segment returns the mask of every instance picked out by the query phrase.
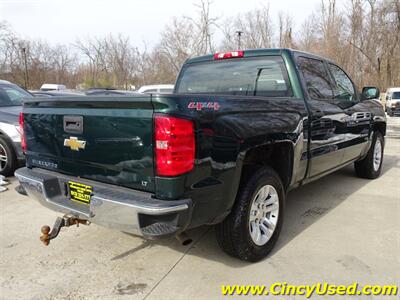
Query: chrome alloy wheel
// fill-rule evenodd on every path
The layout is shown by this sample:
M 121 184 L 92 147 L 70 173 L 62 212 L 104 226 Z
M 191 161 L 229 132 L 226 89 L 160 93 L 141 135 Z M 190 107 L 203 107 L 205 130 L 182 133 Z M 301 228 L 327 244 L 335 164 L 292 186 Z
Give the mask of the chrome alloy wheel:
M 0 145 L 0 171 L 2 171 L 6 168 L 7 162 L 7 153 L 4 146 L 1 143 Z
M 256 245 L 261 246 L 265 245 L 273 235 L 276 226 L 278 221 L 279 209 L 279 198 L 278 194 L 276 190 L 272 185 L 266 185 L 261 187 L 252 201 L 250 212 L 249 223 L 249 229 L 252 240 Z
M 380 139 L 376 139 L 375 146 L 374 145 L 373 160 L 373 165 L 374 171 L 378 171 L 381 164 L 382 156 L 382 144 Z

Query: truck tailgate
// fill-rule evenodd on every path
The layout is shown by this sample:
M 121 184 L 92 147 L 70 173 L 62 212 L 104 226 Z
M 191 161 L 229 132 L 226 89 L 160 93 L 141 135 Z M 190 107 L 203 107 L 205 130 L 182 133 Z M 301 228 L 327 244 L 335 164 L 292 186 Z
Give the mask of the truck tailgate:
M 24 125 L 27 144 L 27 165 L 39 167 L 75 176 L 147 191 L 154 191 L 154 180 L 152 136 L 153 128 L 153 109 L 150 95 L 145 96 L 115 97 L 64 97 L 35 99 L 30 102 L 26 102 L 24 106 Z

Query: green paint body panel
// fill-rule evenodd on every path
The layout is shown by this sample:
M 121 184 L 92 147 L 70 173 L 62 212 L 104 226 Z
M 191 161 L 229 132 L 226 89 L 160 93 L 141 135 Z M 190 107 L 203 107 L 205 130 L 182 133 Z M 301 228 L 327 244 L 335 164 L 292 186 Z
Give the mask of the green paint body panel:
M 29 104 L 24 106 L 25 120 L 25 130 L 28 144 L 27 159 L 28 166 L 37 166 L 60 171 L 66 174 L 79 176 L 83 178 L 134 188 L 145 191 L 154 191 L 153 146 L 152 148 L 153 109 L 151 103 L 151 95 L 137 98 L 123 97 L 104 98 L 100 97 L 93 97 L 88 101 L 88 97 L 60 98 L 55 101 L 51 99 Z M 65 132 L 64 127 L 64 116 L 83 116 L 83 133 Z M 64 146 L 65 139 L 69 139 L 74 136 L 79 140 L 86 141 L 85 149 L 75 151 L 68 147 Z

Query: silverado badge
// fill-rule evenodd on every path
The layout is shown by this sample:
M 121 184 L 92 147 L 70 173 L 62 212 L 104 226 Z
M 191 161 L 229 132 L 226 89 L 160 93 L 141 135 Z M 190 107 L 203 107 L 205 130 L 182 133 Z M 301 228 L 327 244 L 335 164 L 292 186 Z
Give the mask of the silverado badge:
M 76 137 L 72 137 L 72 136 L 68 139 L 67 137 L 64 141 L 64 146 L 68 147 L 72 150 L 77 151 L 79 151 L 79 149 L 85 149 L 86 143 L 86 141 L 78 140 L 78 138 Z

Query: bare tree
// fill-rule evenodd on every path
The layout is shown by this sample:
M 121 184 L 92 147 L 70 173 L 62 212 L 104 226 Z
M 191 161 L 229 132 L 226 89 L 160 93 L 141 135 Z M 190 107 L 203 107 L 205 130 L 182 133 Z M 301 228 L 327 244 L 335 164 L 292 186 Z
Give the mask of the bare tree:
M 212 2 L 208 0 L 200 0 L 199 4 L 194 5 L 198 8 L 197 14 L 194 18 L 185 16 L 178 18 L 173 18 L 171 22 L 167 24 L 161 35 L 160 43 L 155 48 L 160 52 L 151 54 L 151 59 L 166 60 L 167 64 L 163 61 L 159 61 L 159 66 L 169 68 L 172 77 L 175 77 L 186 59 L 194 56 L 203 55 L 214 51 L 213 35 L 218 19 L 211 16 L 211 8 Z M 167 81 L 172 81 L 169 76 Z M 162 69 L 161 73 L 165 73 Z
M 293 20 L 291 16 L 282 12 L 280 12 L 278 16 L 279 36 L 279 47 L 284 48 L 293 48 L 296 46 L 295 45 L 292 34 L 293 24 Z
M 196 54 L 198 48 L 198 42 L 194 34 L 195 26 L 191 20 L 187 18 L 174 18 L 171 23 L 167 25 L 162 33 L 160 43 L 157 48 L 162 52 L 164 56 L 168 61 L 171 67 L 171 71 L 176 74 L 186 59 Z
M 313 12 L 301 26 L 301 28 L 299 31 L 297 42 L 298 44 L 298 48 L 305 51 L 311 52 L 316 48 L 316 44 L 318 44 L 318 32 L 317 17 Z
M 197 14 L 196 18 L 184 17 L 190 20 L 190 21 L 194 26 L 195 31 L 193 32 L 195 41 L 195 47 L 194 52 L 199 55 L 206 54 L 214 51 L 215 49 L 213 41 L 214 28 L 216 28 L 217 24 L 218 18 L 212 16 L 210 9 L 213 2 L 209 0 L 200 0 L 198 4 L 194 4 L 197 9 Z
M 222 44 L 226 49 L 230 50 L 237 49 L 237 40 L 236 31 L 240 30 L 242 33 L 243 31 L 241 44 L 243 49 L 267 48 L 272 47 L 273 43 L 272 19 L 270 18 L 269 6 L 262 6 L 261 8 L 255 9 L 228 19 L 220 27 L 224 36 Z
M 87 39 L 84 41 L 78 39 L 74 45 L 81 53 L 85 59 L 84 59 L 83 63 L 87 65 L 89 76 L 85 75 L 86 79 L 85 82 L 85 86 L 97 86 L 101 85 L 101 80 L 100 76 L 105 73 L 107 73 L 105 62 L 105 46 L 102 39 Z M 106 85 L 108 83 L 102 82 Z

